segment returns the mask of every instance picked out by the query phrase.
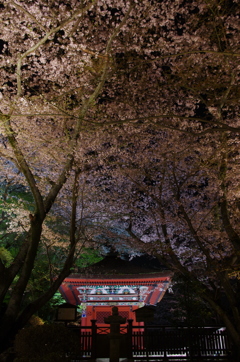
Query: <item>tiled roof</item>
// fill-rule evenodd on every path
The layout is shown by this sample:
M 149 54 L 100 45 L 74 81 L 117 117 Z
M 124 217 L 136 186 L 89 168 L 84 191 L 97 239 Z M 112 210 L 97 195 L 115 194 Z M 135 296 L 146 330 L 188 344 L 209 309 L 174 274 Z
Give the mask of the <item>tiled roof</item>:
M 105 279 L 116 278 L 116 276 L 123 279 L 128 278 L 139 278 L 160 277 L 168 277 L 172 275 L 172 272 L 159 267 L 159 268 L 148 266 L 140 265 L 134 261 L 130 261 L 124 260 L 117 256 L 110 255 L 105 257 L 104 259 L 97 263 L 89 267 L 82 268 L 78 274 L 71 274 L 68 278 L 101 278 Z

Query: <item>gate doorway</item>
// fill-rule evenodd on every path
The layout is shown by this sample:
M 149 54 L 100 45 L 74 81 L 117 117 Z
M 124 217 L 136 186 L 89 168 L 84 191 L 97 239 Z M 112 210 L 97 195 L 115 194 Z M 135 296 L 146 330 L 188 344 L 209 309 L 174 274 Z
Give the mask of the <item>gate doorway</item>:
M 91 325 L 91 320 L 96 320 L 97 326 L 100 327 L 106 327 L 106 325 L 104 322 L 104 318 L 109 316 L 111 313 L 111 306 L 87 306 L 84 315 L 81 320 L 81 325 L 85 327 Z M 127 320 L 131 319 L 133 320 L 135 325 L 142 326 L 144 322 L 136 322 L 136 316 L 134 310 L 134 308 L 127 306 L 118 306 L 119 315 L 126 319 Z

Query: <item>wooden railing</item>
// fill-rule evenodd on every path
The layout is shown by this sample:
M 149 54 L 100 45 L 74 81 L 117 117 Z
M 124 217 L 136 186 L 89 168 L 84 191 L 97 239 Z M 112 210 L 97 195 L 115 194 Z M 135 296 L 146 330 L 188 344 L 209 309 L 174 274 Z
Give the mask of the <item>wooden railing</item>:
M 231 356 L 231 345 L 225 328 L 211 327 L 188 327 L 145 326 L 141 327 L 132 325 L 132 320 L 128 320 L 128 327 L 122 326 L 120 332 L 121 353 L 120 358 L 128 358 L 128 361 L 155 360 L 162 361 L 166 360 L 171 361 L 196 361 L 200 358 L 203 361 L 232 361 Z M 75 356 L 71 361 L 93 360 L 97 358 L 105 358 L 109 357 L 109 327 L 97 327 L 96 321 L 92 321 L 92 327 L 79 327 L 80 345 L 79 356 Z
M 226 331 L 224 330 L 213 327 L 203 328 L 186 328 L 180 327 L 176 328 L 155 326 L 153 327 L 145 327 L 143 331 L 134 331 L 135 327 L 132 328 L 132 357 L 135 360 L 147 359 L 149 358 L 159 360 L 175 360 L 191 360 L 199 358 L 202 360 L 207 360 L 211 357 L 212 360 L 228 360 L 231 355 L 231 346 Z

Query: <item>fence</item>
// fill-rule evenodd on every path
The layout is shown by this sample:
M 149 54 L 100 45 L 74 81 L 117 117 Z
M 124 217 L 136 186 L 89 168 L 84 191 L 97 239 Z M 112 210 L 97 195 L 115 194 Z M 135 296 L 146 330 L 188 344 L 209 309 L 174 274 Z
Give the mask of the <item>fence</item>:
M 145 327 L 133 326 L 130 319 L 127 326 L 121 327 L 120 332 L 120 358 L 128 358 L 129 361 L 167 361 L 195 361 L 199 360 L 204 361 L 231 361 L 231 345 L 225 329 L 216 327 L 188 327 L 144 326 Z M 92 321 L 92 327 L 80 327 L 80 349 L 78 359 L 72 359 L 72 361 L 93 360 L 97 358 L 109 358 L 109 327 L 97 327 L 96 321 Z
M 231 355 L 231 349 L 229 340 L 225 330 L 214 328 L 216 327 L 201 328 L 161 327 L 158 326 L 154 327 L 145 327 L 143 331 L 134 331 L 134 326 L 132 333 L 132 357 L 136 360 L 148 359 L 155 360 L 174 360 L 185 360 L 183 361 L 200 359 L 203 360 L 228 360 Z

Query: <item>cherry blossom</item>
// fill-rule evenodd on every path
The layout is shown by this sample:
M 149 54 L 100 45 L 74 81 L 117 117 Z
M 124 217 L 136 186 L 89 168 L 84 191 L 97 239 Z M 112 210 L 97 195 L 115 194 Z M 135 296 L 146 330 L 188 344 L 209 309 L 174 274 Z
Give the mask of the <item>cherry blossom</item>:
M 21 217 L 27 235 L 13 263 L 7 267 L 0 262 L 0 274 L 6 277 L 0 281 L 1 302 L 9 290 L 13 290 L 1 326 L 6 338 L 10 338 L 28 319 L 33 313 L 51 297 L 71 268 L 77 243 L 97 241 L 96 235 L 103 233 L 113 239 L 115 230 L 125 230 L 116 239 L 126 245 L 155 254 L 173 269 L 194 279 L 203 289 L 202 295 L 221 316 L 235 343 L 239 346 L 239 313 L 233 306 L 235 323 L 214 297 L 214 290 L 226 292 L 231 306 L 235 305 L 236 292 L 230 278 L 238 268 L 239 210 L 239 84 L 239 6 L 237 1 L 230 2 L 185 0 L 166 2 L 143 0 L 39 1 L 3 0 L 0 5 L 2 28 L 0 47 L 1 70 L 0 91 L 0 134 L 1 179 L 12 178 L 16 184 L 26 186 L 33 196 L 35 210 L 30 212 L 19 205 L 15 219 L 8 226 L 15 231 Z M 68 218 L 69 240 L 65 266 L 48 291 L 23 311 L 20 306 L 41 242 L 50 243 L 53 236 L 46 219 L 58 215 Z M 13 281 L 17 274 L 19 280 L 13 288 Z

